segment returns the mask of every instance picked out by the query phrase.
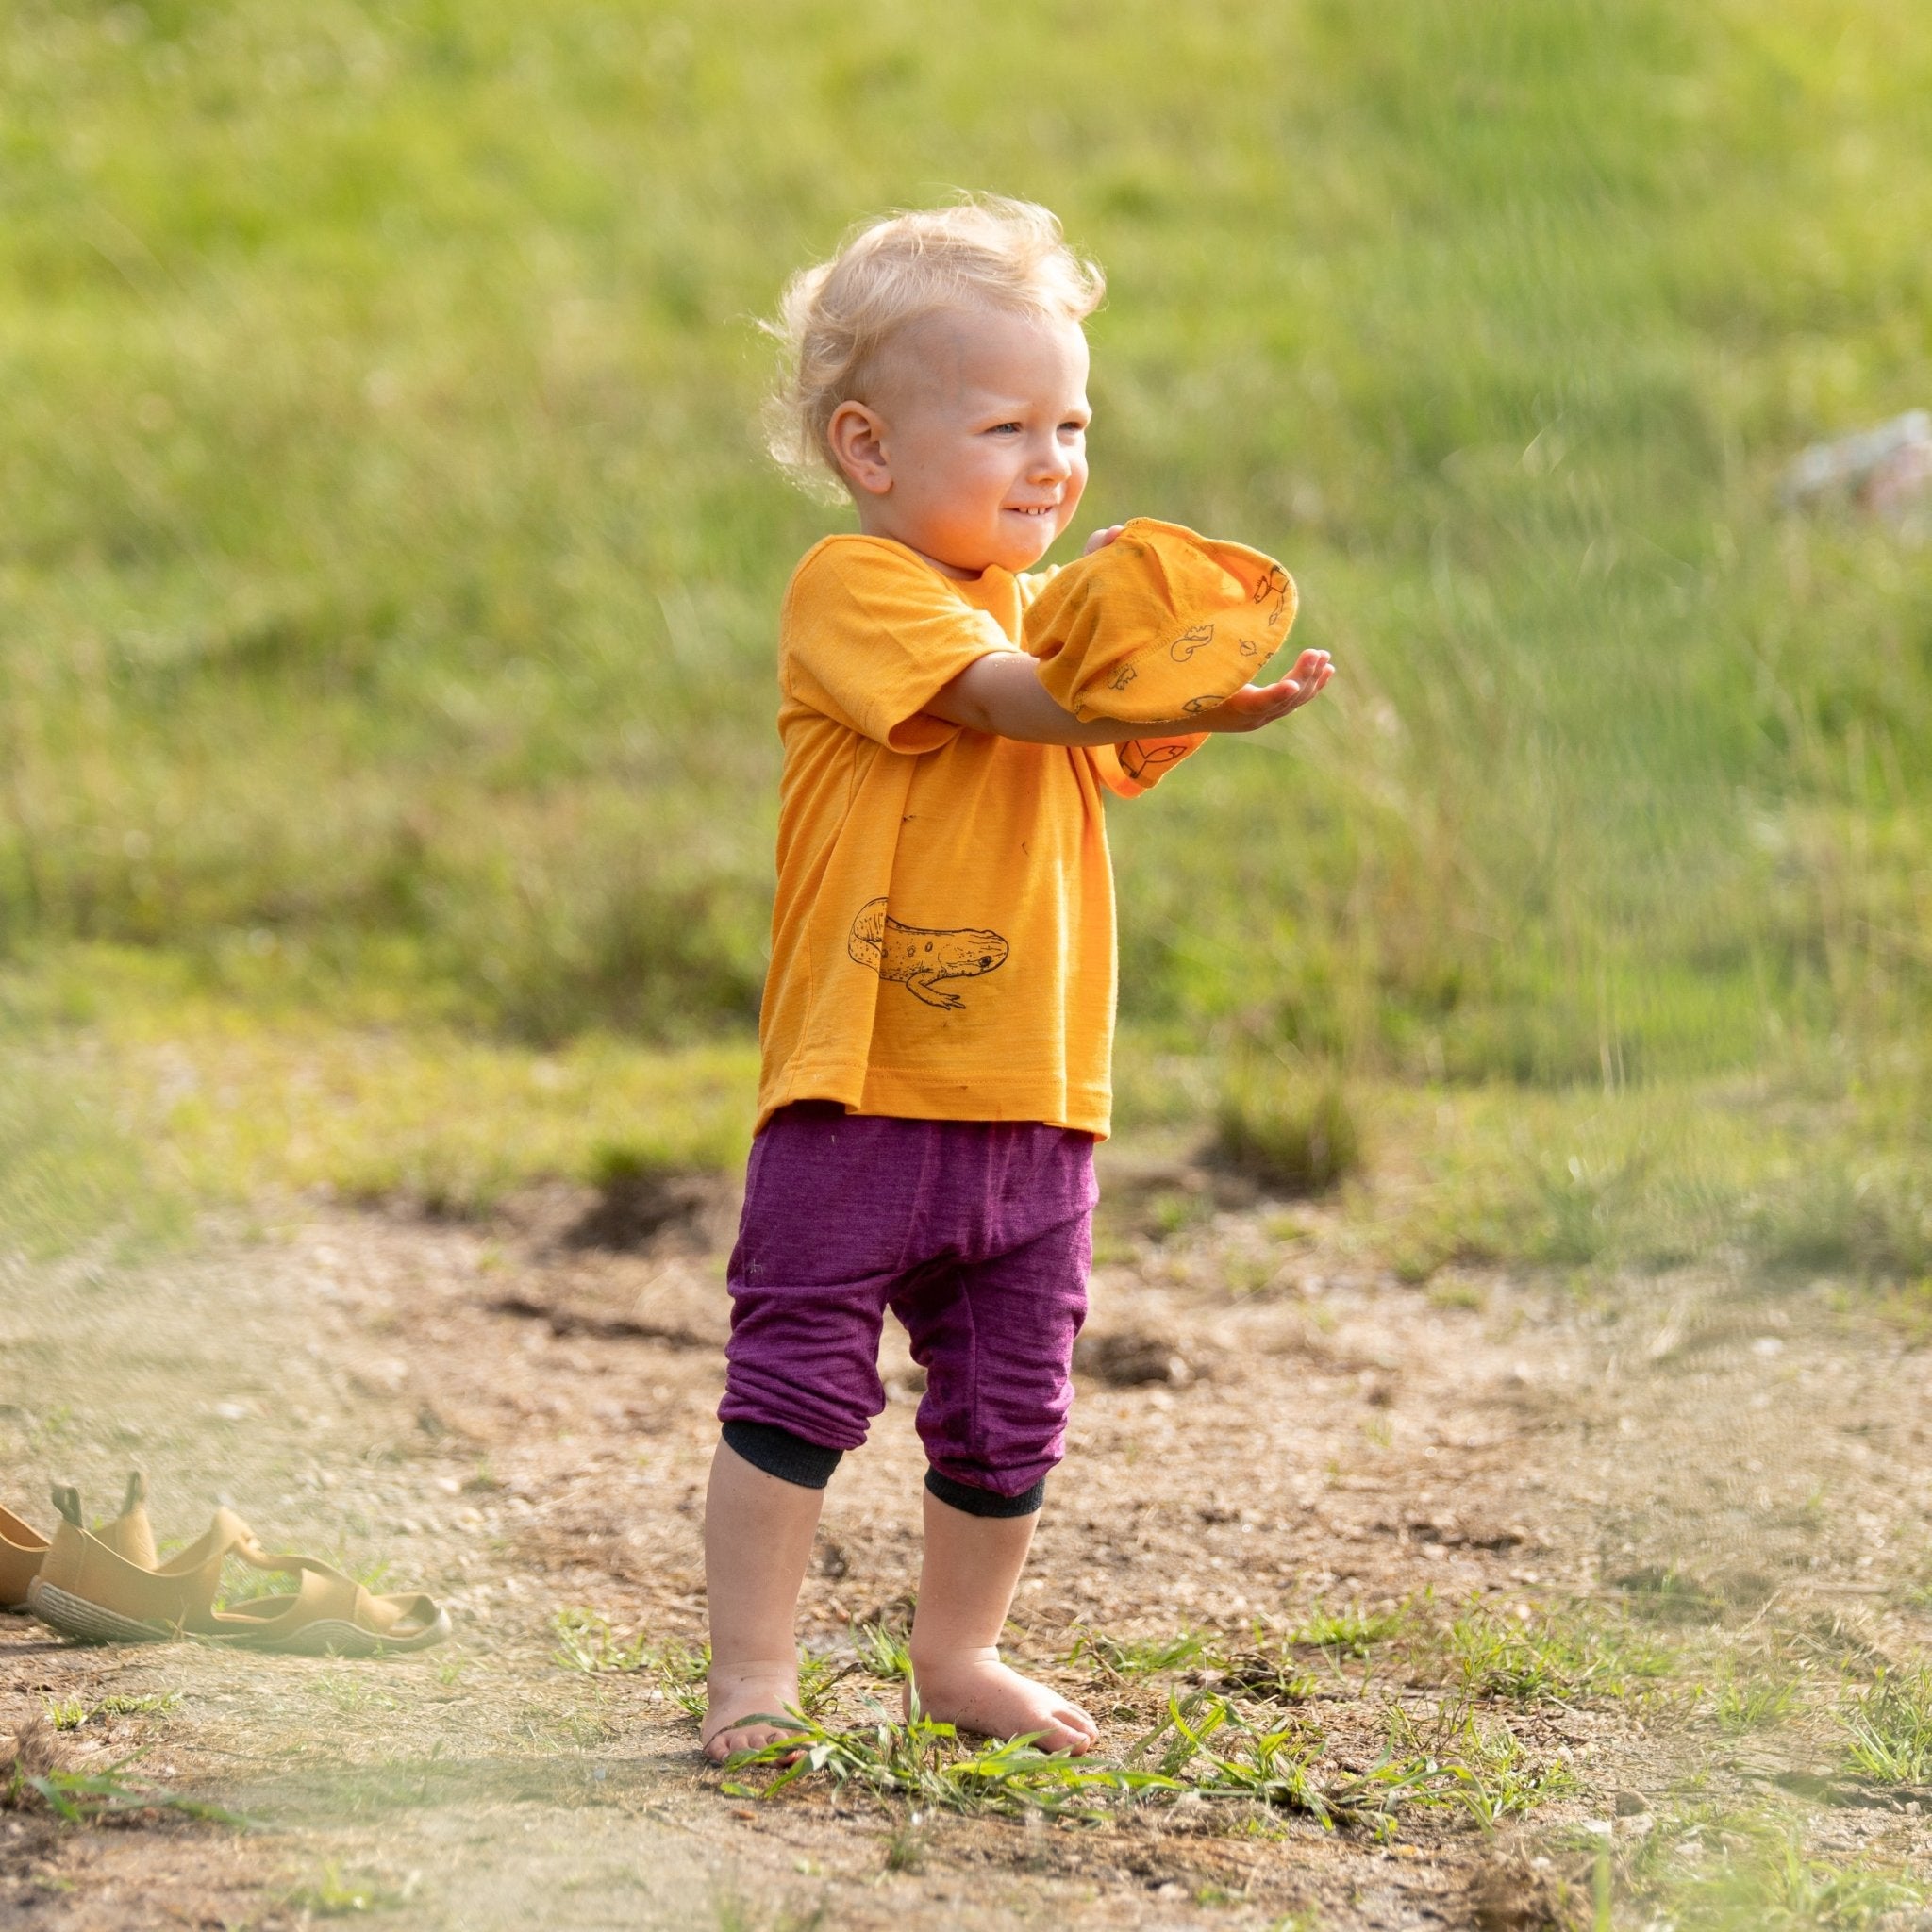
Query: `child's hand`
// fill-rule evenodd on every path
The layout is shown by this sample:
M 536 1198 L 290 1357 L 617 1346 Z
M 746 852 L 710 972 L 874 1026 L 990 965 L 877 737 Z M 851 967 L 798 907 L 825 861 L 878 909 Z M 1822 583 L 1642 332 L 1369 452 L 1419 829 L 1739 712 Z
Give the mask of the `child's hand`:
M 1082 556 L 1090 556 L 1113 541 L 1124 528 L 1124 525 L 1116 525 L 1094 531 L 1083 547 Z
M 1197 714 L 1188 724 L 1189 730 L 1214 732 L 1252 732 L 1278 720 L 1314 699 L 1325 686 L 1335 671 L 1328 653 L 1318 650 L 1306 650 L 1300 656 L 1289 676 L 1268 687 L 1246 686 L 1219 706 Z

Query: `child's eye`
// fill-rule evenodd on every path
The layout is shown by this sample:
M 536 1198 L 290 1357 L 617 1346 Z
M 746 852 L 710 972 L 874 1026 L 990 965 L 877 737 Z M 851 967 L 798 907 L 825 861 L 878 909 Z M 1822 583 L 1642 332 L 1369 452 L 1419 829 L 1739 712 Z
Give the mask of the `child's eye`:
M 1020 431 L 1024 425 L 1015 421 L 999 424 L 993 426 L 991 433 L 1001 434 Z

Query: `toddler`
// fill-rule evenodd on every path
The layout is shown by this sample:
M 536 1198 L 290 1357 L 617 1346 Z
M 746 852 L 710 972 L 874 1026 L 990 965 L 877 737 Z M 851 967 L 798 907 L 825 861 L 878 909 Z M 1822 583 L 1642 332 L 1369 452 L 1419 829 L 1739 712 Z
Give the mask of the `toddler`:
M 729 1271 L 733 1327 L 704 1529 L 712 1651 L 703 1745 L 713 1759 L 785 1737 L 798 1693 L 793 1618 L 827 1480 L 885 1405 L 875 1359 L 885 1309 L 899 1317 L 928 1379 L 916 1422 L 926 1455 L 924 1560 L 908 1649 L 920 1705 L 960 1728 L 1079 1754 L 1097 1738 L 1087 1712 L 1002 1662 L 997 1645 L 1065 1432 L 1073 1344 L 1086 1310 L 1095 1141 L 1108 1131 L 1115 925 L 1101 793 L 1138 795 L 1213 732 L 1257 730 L 1314 697 L 1332 672 L 1325 653 L 1303 652 L 1290 675 L 1132 722 L 1055 697 L 1024 617 L 1056 573 L 1027 574 L 1073 520 L 1087 480 L 1086 318 L 1104 288 L 1042 208 L 990 197 L 873 224 L 787 288 L 780 325 L 789 371 L 774 420 L 774 453 L 850 495 L 860 529 L 823 540 L 799 563 L 783 606 L 778 652 L 783 763 L 772 957 L 760 1022 L 762 1075 L 742 1219 Z M 1277 569 L 1254 592 L 1277 625 L 1292 591 Z M 1172 645 L 1178 665 L 1208 627 L 1194 626 Z M 1124 657 L 1106 690 L 1124 691 L 1136 669 Z M 1089 557 L 1120 538 L 1118 525 L 1089 540 Z M 1273 649 L 1241 640 L 1257 666 Z

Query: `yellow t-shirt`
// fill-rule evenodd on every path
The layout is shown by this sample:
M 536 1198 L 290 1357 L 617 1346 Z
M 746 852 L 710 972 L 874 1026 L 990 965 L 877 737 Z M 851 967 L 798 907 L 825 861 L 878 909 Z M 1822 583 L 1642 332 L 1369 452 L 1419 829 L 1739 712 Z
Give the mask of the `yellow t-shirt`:
M 1031 744 L 966 729 L 922 710 L 938 691 L 983 655 L 1022 648 L 1024 609 L 1054 574 L 1016 575 L 995 566 L 976 579 L 956 582 L 892 540 L 845 534 L 822 541 L 801 561 L 784 601 L 778 656 L 783 760 L 772 955 L 760 1019 L 762 1065 L 758 1124 L 795 1099 L 833 1099 L 860 1113 L 922 1118 L 1035 1121 L 1107 1134 L 1116 976 L 1113 896 L 1100 791 L 1133 795 L 1151 787 L 1200 737 L 1090 749 Z

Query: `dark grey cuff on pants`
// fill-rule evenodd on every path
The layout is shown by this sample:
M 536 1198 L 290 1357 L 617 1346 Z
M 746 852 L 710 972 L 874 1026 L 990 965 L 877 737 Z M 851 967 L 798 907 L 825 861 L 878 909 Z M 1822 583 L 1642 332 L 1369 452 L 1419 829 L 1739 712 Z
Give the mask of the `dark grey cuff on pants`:
M 824 1490 L 842 1457 L 842 1451 L 813 1443 L 777 1426 L 742 1420 L 729 1420 L 722 1425 L 723 1441 L 754 1468 L 783 1481 L 814 1490 Z
M 965 1513 L 987 1518 L 1014 1518 L 1036 1513 L 1042 1507 L 1045 1485 L 1044 1477 L 1018 1495 L 1009 1497 L 958 1482 L 930 1468 L 924 1480 L 927 1491 L 943 1503 Z

